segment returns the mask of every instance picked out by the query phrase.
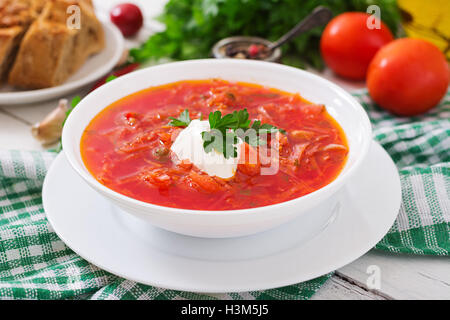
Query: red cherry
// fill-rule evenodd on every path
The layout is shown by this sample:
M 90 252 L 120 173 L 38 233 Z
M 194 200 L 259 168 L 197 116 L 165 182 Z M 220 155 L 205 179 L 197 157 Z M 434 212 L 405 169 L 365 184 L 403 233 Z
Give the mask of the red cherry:
M 133 4 L 129 3 L 124 3 L 116 6 L 111 10 L 110 17 L 112 22 L 121 30 L 122 34 L 126 37 L 130 37 L 136 35 L 143 25 L 143 16 L 141 11 L 139 7 Z

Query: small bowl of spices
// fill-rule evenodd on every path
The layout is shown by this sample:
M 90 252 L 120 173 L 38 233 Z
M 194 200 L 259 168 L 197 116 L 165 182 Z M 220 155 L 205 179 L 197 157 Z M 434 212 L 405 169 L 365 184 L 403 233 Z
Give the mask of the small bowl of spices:
M 214 45 L 212 51 L 214 58 L 226 58 L 247 59 L 260 60 L 272 62 L 278 62 L 282 56 L 282 52 L 280 48 L 277 48 L 273 50 L 270 49 L 272 42 L 263 38 L 248 36 L 236 36 L 223 39 Z
M 278 62 L 281 60 L 282 52 L 280 47 L 303 33 L 315 28 L 326 25 L 331 19 L 333 15 L 330 9 L 326 7 L 320 6 L 315 8 L 312 12 L 302 20 L 294 27 L 281 37 L 277 41 L 273 42 L 263 38 L 251 36 L 237 36 L 225 38 L 216 43 L 212 49 L 212 53 L 215 58 L 225 58 L 248 59 L 259 60 L 271 62 Z

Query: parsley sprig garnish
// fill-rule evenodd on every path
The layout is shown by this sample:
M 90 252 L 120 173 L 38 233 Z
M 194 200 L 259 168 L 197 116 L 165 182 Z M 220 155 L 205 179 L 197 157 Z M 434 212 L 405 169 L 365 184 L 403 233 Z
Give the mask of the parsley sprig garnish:
M 190 117 L 189 112 L 186 108 L 180 115 L 178 118 L 170 117 L 168 118 L 172 120 L 168 125 L 178 127 L 186 127 L 190 124 L 191 120 Z
M 278 132 L 285 133 L 285 131 L 269 124 L 262 124 L 260 120 L 250 121 L 247 109 L 243 109 L 223 116 L 220 111 L 211 112 L 209 115 L 210 130 L 202 132 L 203 144 L 204 149 L 208 153 L 214 150 L 223 154 L 227 159 L 231 157 L 236 158 L 238 154 L 236 145 L 240 139 L 252 146 L 258 146 L 267 144 L 261 137 L 261 132 L 270 133 Z M 168 125 L 179 127 L 187 127 L 191 121 L 188 110 L 184 110 L 179 118 L 170 117 L 171 121 Z

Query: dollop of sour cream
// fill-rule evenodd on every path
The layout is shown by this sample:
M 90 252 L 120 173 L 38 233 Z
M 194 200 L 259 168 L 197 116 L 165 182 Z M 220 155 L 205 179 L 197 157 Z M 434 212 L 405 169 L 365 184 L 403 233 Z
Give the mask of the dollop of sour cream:
M 210 130 L 210 126 L 209 121 L 192 120 L 188 126 L 180 132 L 171 147 L 171 151 L 176 155 L 176 159 L 174 161 L 188 160 L 200 170 L 211 176 L 216 176 L 225 179 L 232 178 L 236 172 L 239 160 L 242 141 L 240 140 L 235 146 L 237 147 L 238 157 L 226 159 L 224 155 L 214 150 L 208 153 L 204 150 L 203 143 L 202 132 Z

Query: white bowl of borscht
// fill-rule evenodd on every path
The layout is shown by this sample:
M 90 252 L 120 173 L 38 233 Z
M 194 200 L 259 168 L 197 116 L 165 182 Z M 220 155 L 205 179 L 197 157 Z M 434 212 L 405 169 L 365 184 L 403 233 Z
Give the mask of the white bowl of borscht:
M 116 79 L 97 89 L 84 98 L 69 116 L 63 130 L 63 150 L 73 168 L 90 186 L 104 196 L 123 214 L 131 214 L 153 225 L 169 231 L 191 236 L 217 238 L 245 236 L 265 231 L 296 219 L 302 219 L 311 226 L 311 235 L 319 233 L 338 213 L 341 194 L 352 175 L 365 168 L 361 165 L 367 155 L 372 138 L 370 121 L 362 106 L 348 93 L 336 85 L 318 76 L 299 69 L 269 62 L 227 59 L 219 60 L 207 59 L 171 63 L 150 67 Z

